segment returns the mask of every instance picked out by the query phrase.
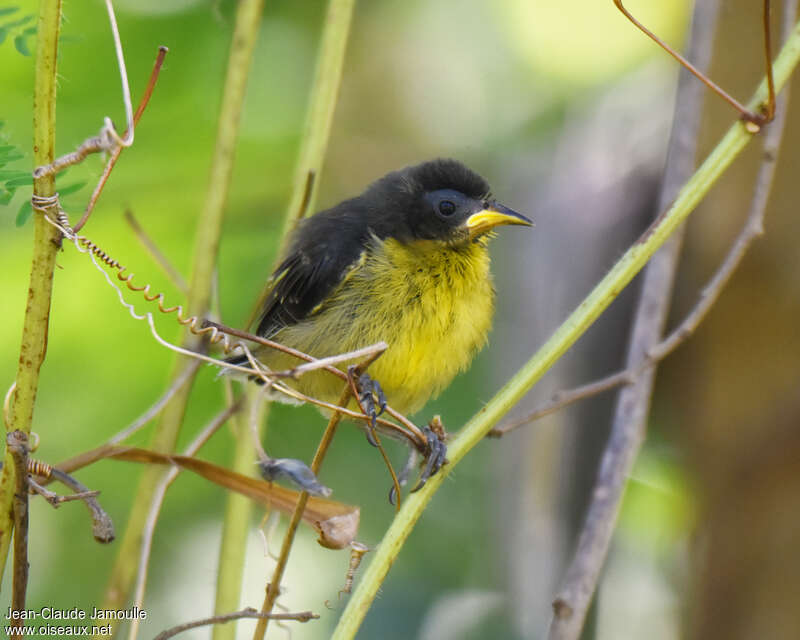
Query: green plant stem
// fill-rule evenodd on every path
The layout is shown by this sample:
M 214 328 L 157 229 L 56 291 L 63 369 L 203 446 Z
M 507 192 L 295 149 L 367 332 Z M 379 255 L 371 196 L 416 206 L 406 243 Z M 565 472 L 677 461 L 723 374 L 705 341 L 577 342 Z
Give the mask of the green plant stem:
M 390 568 L 423 511 L 445 479 L 470 449 L 480 442 L 497 421 L 514 405 L 575 342 L 642 268 L 654 253 L 686 218 L 753 137 L 741 122 L 736 122 L 682 189 L 673 204 L 620 259 L 588 296 L 534 355 L 459 432 L 448 449 L 449 464 L 427 482 L 424 488 L 408 497 L 379 545 L 363 578 L 344 611 L 331 640 L 348 640 L 354 637 Z M 779 89 L 784 85 L 800 59 L 800 22 L 774 63 L 775 84 Z M 766 80 L 762 82 L 748 108 L 755 109 L 766 99 Z
M 278 257 L 284 252 L 290 233 L 300 219 L 313 210 L 320 176 L 327 148 L 340 85 L 355 0 L 330 0 L 327 12 L 312 85 L 309 105 L 291 191 L 290 201 L 285 215 L 283 232 Z M 251 312 L 246 327 L 252 326 L 270 289 L 270 283 L 266 282 Z
M 223 217 L 229 187 L 241 111 L 249 70 L 261 20 L 263 0 L 242 0 L 238 5 L 222 99 L 216 145 L 209 178 L 207 195 L 198 223 L 187 305 L 190 314 L 200 316 L 208 310 Z M 128 599 L 137 568 L 139 551 L 142 541 L 143 529 L 153 494 L 165 471 L 155 467 L 149 467 L 144 470 L 128 523 L 105 595 L 103 608 L 120 609 Z M 169 402 L 162 413 L 151 446 L 155 451 L 168 452 L 174 449 L 191 390 L 191 384 L 186 384 Z M 175 364 L 173 378 L 180 375 L 186 365 L 185 358 L 180 357 Z M 199 343 L 188 333 L 183 342 L 196 348 Z
M 239 608 L 249 525 L 253 509 L 253 500 L 237 493 L 229 492 L 227 500 L 218 564 L 218 573 L 216 591 L 215 614 L 219 615 Z M 241 411 L 236 417 L 236 445 L 233 463 L 233 471 L 250 476 L 255 468 L 255 451 L 250 433 L 250 426 L 252 403 L 256 402 L 260 404 L 255 419 L 259 425 L 265 424 L 265 414 L 269 404 L 263 400 L 261 390 L 255 384 L 247 385 L 245 403 Z M 234 640 L 236 633 L 236 625 L 215 625 L 212 632 L 212 640 Z
M 28 292 L 15 390 L 13 395 L 8 428 L 9 432 L 19 430 L 30 435 L 40 370 L 46 353 L 54 267 L 59 244 L 58 232 L 39 214 L 34 217 L 34 241 Z M 51 163 L 54 159 L 55 135 L 57 50 L 61 19 L 61 0 L 41 0 L 38 20 L 33 113 L 34 144 L 34 165 L 39 166 Z M 6 450 L 0 486 L 0 580 L 4 570 L 13 528 L 12 502 L 16 480 L 13 461 L 10 452 Z M 34 181 L 33 194 L 47 198 L 55 193 L 55 176 L 47 176 Z
M 315 70 L 309 107 L 303 138 L 296 167 L 291 199 L 285 220 L 284 237 L 308 211 L 313 211 L 320 176 L 330 136 L 330 132 L 341 82 L 343 67 L 355 0 L 330 0 Z

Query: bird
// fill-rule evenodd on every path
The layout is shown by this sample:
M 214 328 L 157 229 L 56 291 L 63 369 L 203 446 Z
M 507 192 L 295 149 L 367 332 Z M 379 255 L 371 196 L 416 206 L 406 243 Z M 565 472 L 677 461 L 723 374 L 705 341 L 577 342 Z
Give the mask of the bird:
M 491 272 L 488 244 L 499 225 L 533 225 L 530 219 L 496 202 L 485 179 L 457 160 L 440 158 L 388 173 L 368 186 L 363 193 L 303 220 L 291 235 L 287 249 L 271 277 L 269 291 L 259 317 L 256 334 L 318 358 L 349 352 L 384 340 L 389 347 L 370 365 L 367 395 L 381 390 L 394 410 L 413 415 L 448 386 L 455 376 L 469 366 L 475 354 L 486 344 L 492 321 L 495 293 Z M 304 394 L 335 404 L 342 393 L 342 381 L 322 370 L 283 381 Z M 257 360 L 273 371 L 290 369 L 299 363 L 295 357 L 261 345 L 251 350 Z M 231 364 L 248 365 L 244 355 L 230 358 Z

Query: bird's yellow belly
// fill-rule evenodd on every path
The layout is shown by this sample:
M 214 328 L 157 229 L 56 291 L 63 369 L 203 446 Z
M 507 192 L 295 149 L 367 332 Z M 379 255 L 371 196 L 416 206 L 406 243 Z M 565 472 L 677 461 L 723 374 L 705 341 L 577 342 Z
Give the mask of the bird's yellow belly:
M 368 371 L 382 386 L 390 404 L 404 413 L 413 413 L 445 388 L 457 373 L 467 367 L 476 353 L 486 342 L 491 323 L 494 293 L 489 268 L 489 255 L 484 243 L 473 243 L 465 247 L 451 248 L 424 241 L 406 244 L 391 239 L 381 242 L 376 240 L 338 288 L 310 318 L 276 332 L 274 339 L 320 358 L 356 349 L 383 340 L 390 346 Z M 294 384 L 301 392 L 333 402 L 342 394 L 342 382 L 323 371 L 301 377 Z M 272 368 L 282 368 L 281 355 L 262 359 Z

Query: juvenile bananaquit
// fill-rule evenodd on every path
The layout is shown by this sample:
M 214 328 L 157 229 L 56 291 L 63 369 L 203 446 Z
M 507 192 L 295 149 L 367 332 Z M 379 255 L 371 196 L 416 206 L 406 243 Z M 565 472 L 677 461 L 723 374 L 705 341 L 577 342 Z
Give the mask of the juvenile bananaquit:
M 370 377 L 379 382 L 391 406 L 404 413 L 414 413 L 446 387 L 458 372 L 467 368 L 477 351 L 486 344 L 495 302 L 487 244 L 498 225 L 532 225 L 532 221 L 492 200 L 486 180 L 453 159 L 437 159 L 389 173 L 369 186 L 362 194 L 304 220 L 294 232 L 286 254 L 272 276 L 272 286 L 259 320 L 257 334 L 319 358 L 355 350 L 383 340 L 390 346 L 369 368 Z M 342 392 L 342 381 L 321 370 L 285 382 L 303 393 L 335 404 Z M 295 357 L 261 346 L 252 353 L 271 370 L 289 369 L 298 364 Z M 246 365 L 246 358 L 237 356 L 230 361 Z

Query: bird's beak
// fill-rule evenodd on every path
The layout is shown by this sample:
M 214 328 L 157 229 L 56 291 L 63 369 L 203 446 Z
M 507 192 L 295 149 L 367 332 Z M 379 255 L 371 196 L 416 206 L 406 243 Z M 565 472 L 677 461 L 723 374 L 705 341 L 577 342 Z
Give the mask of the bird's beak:
M 526 217 L 504 206 L 494 202 L 486 202 L 483 209 L 473 214 L 466 220 L 465 225 L 469 232 L 470 238 L 474 238 L 488 231 L 497 226 L 509 224 L 518 225 L 533 226 L 533 222 Z

